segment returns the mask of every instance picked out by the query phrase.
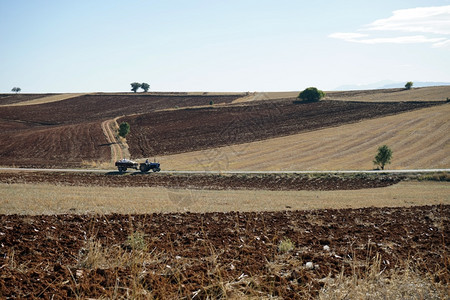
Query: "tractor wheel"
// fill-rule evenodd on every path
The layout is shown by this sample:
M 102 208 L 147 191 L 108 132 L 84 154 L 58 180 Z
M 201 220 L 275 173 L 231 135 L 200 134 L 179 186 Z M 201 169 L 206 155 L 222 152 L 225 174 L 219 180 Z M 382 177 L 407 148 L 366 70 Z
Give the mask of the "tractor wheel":
M 153 172 L 159 172 L 160 170 L 160 168 L 155 168 L 154 167 Z
M 141 165 L 140 167 L 140 171 L 143 173 L 147 172 L 148 170 L 146 166 L 145 165 Z

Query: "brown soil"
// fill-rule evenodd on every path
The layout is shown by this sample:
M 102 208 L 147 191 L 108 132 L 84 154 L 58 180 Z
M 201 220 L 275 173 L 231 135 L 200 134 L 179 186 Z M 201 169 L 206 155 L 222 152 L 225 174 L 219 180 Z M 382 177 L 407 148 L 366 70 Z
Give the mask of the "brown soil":
M 18 123 L 18 126 L 9 130 L 4 130 L 0 134 L 0 156 L 1 158 L 0 165 L 8 165 L 28 167 L 77 167 L 83 164 L 83 162 L 98 161 L 106 161 L 110 159 L 111 155 L 111 151 L 101 128 L 101 124 L 96 122 L 58 126 L 29 126 L 29 124 Z
M 102 122 L 121 116 L 126 116 L 118 121 L 129 121 L 132 133 L 126 136 L 132 157 L 149 157 L 160 155 L 186 152 L 255 141 L 359 121 L 440 104 L 436 102 L 416 102 L 374 103 L 331 101 L 303 104 L 293 104 L 291 99 L 259 102 L 255 101 L 248 104 L 229 104 L 242 95 L 201 95 L 167 94 L 162 95 L 148 94 L 89 94 L 65 100 L 29 106 L 0 106 L 0 165 L 7 166 L 46 167 L 80 167 L 88 163 L 96 164 L 110 161 L 111 157 L 110 145 L 101 129 Z M 202 108 L 191 108 L 196 106 L 207 106 Z M 214 106 L 209 105 L 210 100 L 214 102 Z
M 272 296 L 287 299 L 307 299 L 317 295 L 327 276 L 335 276 L 342 271 L 346 275 L 366 272 L 367 264 L 358 264 L 373 259 L 378 253 L 382 270 L 387 274 L 391 268 L 402 267 L 407 260 L 422 274 L 432 272 L 434 281 L 446 285 L 449 278 L 448 252 L 450 245 L 444 241 L 450 229 L 448 218 L 450 211 L 449 205 L 403 208 L 382 208 L 252 213 L 162 214 L 140 215 L 76 215 L 32 216 L 2 215 L 0 219 L 0 297 L 8 299 L 25 299 L 109 298 L 129 297 L 134 292 L 138 292 L 135 298 L 155 297 L 161 299 L 210 299 L 233 295 L 233 290 L 238 290 L 250 297 Z M 93 267 L 81 261 L 89 254 L 88 242 L 92 237 L 108 249 L 121 249 L 130 255 L 137 252 L 127 244 L 127 236 L 136 231 L 143 233 L 150 259 L 141 264 L 126 263 L 116 266 L 104 265 L 100 267 Z M 296 249 L 284 255 L 278 251 L 278 244 L 287 237 L 294 243 Z M 314 269 L 307 269 L 304 264 L 311 261 L 315 265 Z M 330 251 L 323 250 L 324 245 L 329 245 Z
M 214 108 L 215 107 L 168 111 L 124 117 L 118 120 L 128 122 L 133 130 L 127 137 L 131 155 L 135 157 L 148 157 L 194 151 L 255 141 L 320 129 L 403 112 L 435 105 L 442 104 L 438 102 L 381 102 L 375 103 L 363 102 L 321 101 L 316 103 L 296 104 L 289 100 L 252 102 L 248 104 Z
M 282 190 L 352 190 L 383 187 L 395 184 L 402 180 L 402 176 L 380 175 L 372 176 L 368 175 L 348 176 L 338 176 L 328 175 L 313 177 L 307 175 L 293 174 L 286 175 L 278 174 L 271 174 L 251 175 L 247 174 L 237 175 L 189 174 L 143 174 L 139 172 L 125 175 L 119 175 L 115 173 L 104 174 L 82 173 L 11 172 L 11 173 L 0 172 L 0 183 L 47 183 L 59 185 L 82 186 L 140 187 L 156 187 L 202 189 L 221 190 L 252 189 L 281 191 Z
M 25 94 L 20 93 L 16 94 L 0 94 L 0 105 L 8 105 L 17 103 L 24 102 L 49 96 L 58 95 L 56 94 Z
M 215 103 L 230 103 L 240 95 L 220 95 L 214 96 L 190 95 L 186 96 L 172 95 L 157 96 L 153 95 L 85 95 L 66 100 L 38 105 L 14 107 L 0 107 L 0 165 L 8 165 L 42 167 L 54 167 L 81 166 L 85 162 L 109 161 L 111 158 L 110 145 L 101 129 L 101 122 L 119 116 L 140 113 L 146 113 L 161 109 L 209 104 L 209 100 Z
M 216 104 L 225 103 L 230 103 L 239 96 L 238 95 L 220 96 L 188 96 L 168 95 L 164 96 L 146 95 L 111 95 L 107 94 L 101 95 L 94 95 L 90 94 L 65 100 L 37 105 L 29 106 L 20 106 L 0 107 L 0 120 L 17 120 L 38 125 L 52 125 L 75 124 L 93 121 L 102 121 L 125 115 L 147 113 L 162 109 L 203 105 L 208 105 L 211 100 Z

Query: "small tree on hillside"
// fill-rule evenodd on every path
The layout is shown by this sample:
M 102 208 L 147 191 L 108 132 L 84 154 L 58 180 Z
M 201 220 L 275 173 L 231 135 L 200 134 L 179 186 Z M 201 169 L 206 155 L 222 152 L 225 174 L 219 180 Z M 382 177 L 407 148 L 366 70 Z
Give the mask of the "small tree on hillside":
M 130 84 L 131 86 L 131 91 L 135 92 L 136 94 L 137 90 L 141 87 L 141 84 L 137 82 L 134 82 Z
M 390 163 L 391 161 L 392 155 L 392 151 L 387 145 L 383 145 L 378 148 L 378 152 L 374 159 L 373 163 L 378 166 L 383 170 L 384 170 L 385 165 Z
M 325 93 L 322 91 L 314 87 L 310 87 L 302 91 L 298 96 L 298 98 L 302 99 L 303 101 L 310 102 L 316 102 L 318 101 L 325 96 Z
M 148 91 L 150 87 L 151 86 L 147 83 L 143 83 L 139 86 L 145 91 L 143 92 L 148 92 Z
M 13 87 L 11 91 L 17 93 L 21 91 L 21 88 L 19 87 Z
M 405 88 L 408 90 L 411 89 L 412 85 L 413 87 L 413 83 L 414 82 L 410 81 L 405 84 Z
M 119 136 L 123 137 L 124 138 L 125 138 L 127 134 L 128 135 L 130 131 L 130 127 L 129 123 L 125 122 L 123 122 L 119 125 L 119 129 L 118 132 Z

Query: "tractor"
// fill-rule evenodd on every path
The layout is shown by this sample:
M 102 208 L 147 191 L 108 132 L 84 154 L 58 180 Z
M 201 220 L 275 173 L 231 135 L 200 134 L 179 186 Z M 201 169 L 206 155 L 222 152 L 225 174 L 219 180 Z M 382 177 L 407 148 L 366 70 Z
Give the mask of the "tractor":
M 119 172 L 122 173 L 126 171 L 128 169 L 133 169 L 138 170 L 138 169 L 143 173 L 145 173 L 151 170 L 153 170 L 153 172 L 158 172 L 161 170 L 160 167 L 160 163 L 156 162 L 150 162 L 147 160 L 143 163 L 138 164 L 138 163 L 124 158 L 116 162 L 115 165 L 118 169 Z

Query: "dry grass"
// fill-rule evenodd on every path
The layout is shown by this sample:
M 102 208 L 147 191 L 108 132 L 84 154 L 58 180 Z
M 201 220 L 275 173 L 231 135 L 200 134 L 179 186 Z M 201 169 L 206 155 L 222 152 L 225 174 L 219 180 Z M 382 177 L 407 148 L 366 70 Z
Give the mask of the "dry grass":
M 395 300 L 412 299 L 446 299 L 448 296 L 448 291 L 445 285 L 433 282 L 432 274 L 425 275 L 414 271 L 407 263 L 405 267 L 399 267 L 388 272 L 384 272 L 381 268 L 381 259 L 377 254 L 372 261 L 362 262 L 367 271 L 358 273 L 357 262 L 353 262 L 353 275 L 349 276 L 339 275 L 335 278 L 326 278 L 325 285 L 321 290 L 318 298 L 322 300 L 365 299 L 390 299 Z
M 327 91 L 325 99 L 351 101 L 365 101 L 370 102 L 393 101 L 445 101 L 450 95 L 450 86 L 435 86 L 431 87 L 413 88 L 411 90 L 397 89 L 375 90 L 345 91 Z M 266 100 L 273 100 L 287 98 L 295 98 L 299 95 L 300 91 L 290 91 L 288 92 L 253 92 L 232 102 L 235 103 Z
M 233 103 L 240 103 L 254 101 L 268 100 L 272 100 L 290 98 L 295 98 L 299 95 L 300 91 L 291 91 L 287 92 L 254 92 L 233 101 Z
M 187 153 L 166 156 L 158 158 L 165 170 L 202 170 L 210 168 L 225 170 L 369 170 L 375 167 L 372 162 L 377 150 L 380 145 L 387 144 L 393 151 L 392 164 L 388 165 L 387 169 L 446 168 L 450 167 L 450 123 L 448 119 L 450 112 L 450 103 L 442 106 L 433 107 L 386 117 L 369 120 L 347 125 L 261 141 Z
M 375 207 L 403 207 L 419 205 L 450 204 L 450 186 L 449 182 L 407 181 L 385 188 L 367 189 L 348 191 L 303 191 L 221 190 L 222 191 L 155 188 L 81 187 L 59 186 L 44 184 L 0 184 L 0 214 L 22 214 L 29 215 L 69 213 L 73 214 L 96 213 L 104 214 L 119 213 L 125 214 L 163 212 L 218 212 L 241 211 L 263 211 L 329 209 Z
M 235 279 L 225 279 L 222 275 L 229 266 L 219 263 L 219 256 L 223 254 L 206 241 L 204 245 L 207 255 L 201 258 L 177 257 L 177 263 L 173 264 L 173 258 L 163 253 L 155 253 L 155 250 L 139 249 L 124 250 L 122 245 L 103 246 L 99 240 L 90 237 L 79 253 L 76 274 L 72 276 L 73 291 L 80 297 L 88 296 L 78 291 L 77 278 L 81 279 L 84 275 L 85 270 L 113 270 L 118 268 L 131 270 L 127 280 L 116 274 L 121 280 L 117 281 L 115 286 L 106 286 L 105 291 L 118 297 L 118 291 L 125 291 L 128 298 L 151 299 L 155 297 L 154 293 L 173 299 L 177 298 L 184 294 L 184 286 L 179 281 L 178 296 L 167 292 L 163 283 L 157 286 L 148 287 L 143 284 L 143 278 L 148 274 L 155 274 L 155 269 L 161 276 L 169 275 L 175 278 L 182 278 L 186 269 L 199 264 L 207 264 L 208 278 L 199 289 L 192 294 L 192 299 L 278 299 L 276 289 L 268 279 L 285 277 L 289 274 L 306 274 L 310 268 L 302 260 L 292 256 L 289 252 L 295 246 L 288 240 L 281 241 L 289 244 L 289 249 L 282 250 L 278 247 L 278 253 L 274 253 L 273 257 L 267 261 L 265 274 L 255 274 L 251 276 L 243 274 Z M 320 290 L 317 299 L 339 300 L 344 299 L 445 299 L 449 296 L 446 284 L 433 281 L 433 275 L 418 272 L 406 261 L 400 261 L 398 266 L 388 271 L 381 268 L 382 262 L 381 256 L 377 253 L 372 257 L 368 257 L 365 261 L 353 260 L 349 262 L 353 271 L 352 275 L 346 277 L 343 272 L 335 276 L 331 276 L 321 279 L 310 279 L 316 282 L 323 282 L 324 286 Z M 308 282 L 305 286 L 304 295 L 307 299 L 311 297 L 308 287 L 312 287 L 313 282 Z M 172 266 L 168 269 L 167 264 L 171 262 Z M 346 263 L 342 262 L 342 270 Z M 442 272 L 448 272 L 443 267 Z
M 354 101 L 381 102 L 379 101 L 445 101 L 449 97 L 450 99 L 450 86 L 434 86 L 430 87 L 414 88 L 410 90 L 401 89 L 381 90 L 377 92 L 377 90 L 357 91 L 327 92 L 327 98 L 335 100 Z
M 28 101 L 21 102 L 13 104 L 6 106 L 19 106 L 34 105 L 48 103 L 60 101 L 85 95 L 85 93 L 64 93 L 66 94 L 61 94 L 44 97 Z

